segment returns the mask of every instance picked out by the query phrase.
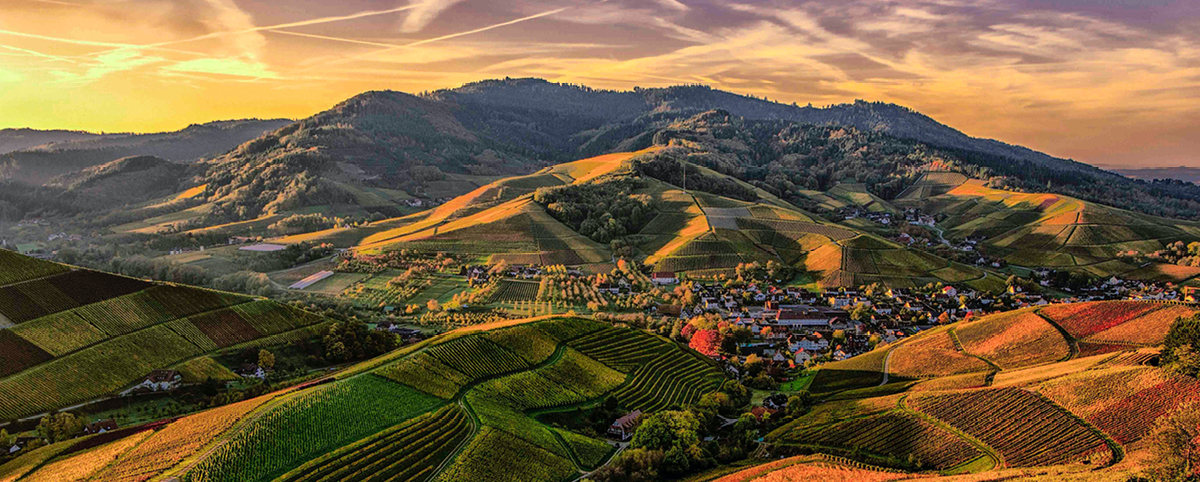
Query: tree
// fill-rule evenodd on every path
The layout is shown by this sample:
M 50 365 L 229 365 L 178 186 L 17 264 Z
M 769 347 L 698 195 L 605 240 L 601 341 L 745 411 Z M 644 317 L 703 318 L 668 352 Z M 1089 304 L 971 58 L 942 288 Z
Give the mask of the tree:
M 939 316 L 937 320 L 939 324 L 949 324 L 951 321 L 951 317 L 948 311 L 943 311 Z
M 258 365 L 265 370 L 270 370 L 274 368 L 276 361 L 275 355 L 265 349 L 261 349 L 258 354 Z
M 1152 470 L 1153 480 L 1172 481 L 1200 481 L 1200 403 L 1190 403 L 1179 408 L 1169 415 L 1158 420 L 1155 428 L 1148 438 L 1151 446 L 1156 455 L 1159 466 Z
M 82 433 L 84 426 L 84 421 L 73 413 L 67 412 L 62 412 L 48 415 L 42 418 L 37 428 L 38 433 L 45 439 L 51 443 L 54 443 L 70 439 Z
M 702 354 L 709 356 L 717 356 L 721 343 L 720 335 L 718 331 L 714 329 L 697 330 L 691 338 L 689 345 L 691 348 Z
M 1200 354 L 1195 351 L 1191 345 L 1183 345 L 1176 348 L 1171 354 L 1171 362 L 1166 363 L 1164 367 L 1168 373 L 1178 376 L 1200 377 Z
M 854 306 L 851 311 L 851 318 L 853 321 L 864 322 L 870 320 L 873 310 L 864 304 L 860 303 Z
M 640 425 L 636 431 L 631 443 L 631 448 L 641 448 L 653 450 L 669 450 L 673 448 L 688 448 L 699 443 L 700 421 L 691 412 L 683 411 L 664 411 L 653 414 Z
M 1174 322 L 1167 335 L 1162 353 L 1162 366 L 1170 366 L 1176 362 L 1178 355 L 1193 352 L 1200 346 L 1200 315 L 1189 318 L 1180 318 Z M 1188 350 L 1180 352 L 1179 349 L 1187 346 Z
M 751 377 L 757 376 L 764 369 L 764 361 L 756 354 L 750 354 L 746 359 L 743 365 L 745 369 L 746 374 Z
M 429 299 L 426 306 L 428 311 L 435 312 L 440 310 L 440 306 L 439 302 L 435 299 Z

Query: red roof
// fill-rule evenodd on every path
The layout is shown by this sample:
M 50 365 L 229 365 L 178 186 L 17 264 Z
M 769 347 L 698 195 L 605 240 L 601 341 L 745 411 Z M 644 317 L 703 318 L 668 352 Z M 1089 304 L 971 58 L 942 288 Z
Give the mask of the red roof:
M 675 278 L 675 273 L 673 272 L 656 272 L 651 276 L 654 278 Z

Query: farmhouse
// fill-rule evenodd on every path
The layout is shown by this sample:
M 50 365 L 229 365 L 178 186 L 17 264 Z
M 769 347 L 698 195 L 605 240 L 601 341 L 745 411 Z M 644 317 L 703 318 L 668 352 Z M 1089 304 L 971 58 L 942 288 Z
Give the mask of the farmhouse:
M 101 420 L 85 425 L 84 429 L 84 433 L 88 435 L 105 433 L 116 430 L 119 428 L 116 422 L 110 418 L 105 420 Z
M 121 396 L 126 396 L 138 393 L 148 393 L 172 390 L 179 387 L 182 382 L 182 375 L 173 370 L 154 370 L 139 383 L 128 389 L 120 393 Z
M 661 285 L 668 284 L 674 284 L 678 282 L 678 278 L 674 272 L 656 272 L 652 275 L 651 279 L 653 283 Z
M 642 414 L 641 410 L 636 410 L 613 422 L 608 431 L 609 434 L 623 441 L 630 439 L 633 435 L 640 421 Z

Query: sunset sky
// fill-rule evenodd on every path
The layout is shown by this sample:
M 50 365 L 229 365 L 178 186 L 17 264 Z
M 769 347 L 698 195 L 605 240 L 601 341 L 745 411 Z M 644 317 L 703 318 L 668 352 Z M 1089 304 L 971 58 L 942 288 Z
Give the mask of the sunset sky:
M 681 0 L 336 0 L 0 0 L 0 126 L 146 132 L 179 129 L 189 124 L 229 118 L 306 117 L 364 90 L 385 89 L 420 92 L 487 78 L 528 76 L 616 89 L 698 83 L 775 100 L 820 106 L 862 99 L 892 102 L 911 107 L 974 136 L 988 137 L 1095 164 L 1200 166 L 1200 1 L 1138 0 L 931 0 L 790 2 Z

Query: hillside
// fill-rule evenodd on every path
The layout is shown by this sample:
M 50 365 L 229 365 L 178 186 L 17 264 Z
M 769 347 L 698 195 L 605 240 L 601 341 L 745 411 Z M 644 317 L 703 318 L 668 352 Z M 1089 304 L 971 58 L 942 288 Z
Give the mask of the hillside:
M 608 443 L 541 422 L 542 414 L 572 410 L 612 396 L 622 409 L 658 410 L 676 404 L 694 404 L 704 394 L 717 390 L 725 377 L 703 358 L 660 337 L 575 317 L 518 322 L 484 331 L 459 331 L 442 335 L 340 373 L 336 381 L 276 393 L 193 415 L 76 455 L 65 445 L 30 453 L 0 468 L 0 475 L 15 473 L 48 480 L 79 474 L 100 481 L 143 480 L 163 474 L 187 480 L 254 482 L 328 480 L 435 480 L 544 481 L 565 480 L 602 465 L 616 450 Z M 501 463 L 501 459 L 520 456 L 522 464 Z M 200 451 L 214 441 L 213 450 Z
M 41 130 L 24 128 L 18 129 L 7 128 L 9 129 L 0 129 L 0 155 L 14 151 L 23 150 L 47 144 L 77 140 L 93 139 L 104 135 L 79 131 L 59 130 Z
M 167 368 L 221 350 L 249 346 L 268 340 L 274 344 L 314 336 L 325 324 L 324 318 L 276 303 L 239 295 L 168 284 L 159 284 L 27 258 L 5 250 L 0 251 L 0 350 L 7 354 L 0 364 L 0 419 L 14 419 L 110 396 L 142 378 L 154 369 Z
M 746 183 L 705 168 L 660 157 L 658 149 L 610 155 L 549 167 L 535 174 L 496 181 L 431 210 L 393 221 L 402 226 L 381 231 L 370 227 L 361 229 L 361 253 L 407 249 L 459 253 L 491 263 L 561 265 L 600 269 L 612 260 L 611 241 L 622 237 L 630 243 L 636 259 L 656 269 L 702 278 L 731 273 L 739 264 L 776 262 L 807 272 L 817 284 L 828 286 L 855 286 L 879 282 L 896 287 L 911 287 L 932 282 L 963 283 L 984 290 L 998 290 L 1002 280 L 981 270 L 908 249 L 869 234 L 823 220 Z M 682 170 L 688 170 L 687 184 L 697 189 L 682 190 Z M 317 233 L 296 240 L 324 239 Z M 603 228 L 589 220 L 606 220 Z M 727 193 L 739 200 L 713 193 Z
M 672 139 L 684 140 L 693 162 L 758 185 L 791 203 L 806 199 L 805 190 L 827 191 L 840 183 L 862 183 L 866 193 L 888 201 L 916 180 L 912 169 L 931 163 L 950 165 L 972 174 L 1006 177 L 1013 185 L 1044 186 L 1048 179 L 1069 194 L 1098 197 L 1114 191 L 1111 201 L 1172 216 L 1191 215 L 1200 205 L 1200 191 L 1178 185 L 1155 195 L 1170 201 L 1152 205 L 1143 202 L 1150 188 L 1106 171 L 991 141 L 973 139 L 903 107 L 862 102 L 822 109 L 784 105 L 696 86 L 620 91 L 604 91 L 531 79 L 480 82 L 420 95 L 381 90 L 360 94 L 326 111 L 246 143 L 209 165 L 207 200 L 218 204 L 221 212 L 238 213 L 221 222 L 240 221 L 299 207 L 352 201 L 357 188 L 385 189 L 428 200 L 462 195 L 498 177 L 529 174 L 550 165 L 603 154 L 670 145 Z M 722 115 L 702 115 L 716 108 Z
M 612 404 L 614 414 L 636 409 L 652 412 L 695 403 L 705 394 L 724 389 L 722 373 L 706 359 L 665 339 L 636 329 L 615 327 L 587 319 L 545 317 L 456 330 L 349 368 L 322 383 L 307 384 L 187 416 L 97 437 L 66 441 L 26 453 L 0 468 L 3 479 L 121 481 L 158 479 L 192 481 L 428 480 L 553 481 L 573 479 L 605 463 L 616 451 L 612 444 L 582 434 L 591 410 Z M 876 376 L 843 375 L 835 392 L 816 392 L 822 399 L 766 435 L 762 456 L 697 479 L 723 482 L 789 480 L 893 480 L 970 481 L 1003 479 L 1127 481 L 1155 463 L 1144 441 L 1158 417 L 1198 397 L 1200 382 L 1147 365 L 1146 348 L 1161 344 L 1165 316 L 1195 314 L 1177 305 L 1121 302 L 1053 306 L 989 316 L 936 329 L 820 370 L 820 374 L 850 367 Z M 1117 347 L 1098 355 L 1070 353 L 1060 360 L 1038 353 L 1045 347 L 1070 345 L 1098 334 Z M 1042 343 L 1020 343 L 1038 322 L 1051 330 Z M 1005 353 L 1002 347 L 1019 347 L 1034 357 Z M 1098 314 L 1114 321 L 1095 327 Z M 881 387 L 886 369 L 893 377 Z M 502 462 L 519 456 L 521 465 Z
M 942 472 L 909 477 L 968 481 L 946 475 L 993 470 L 979 475 L 995 477 L 1033 475 L 1016 469 L 1035 467 L 1050 480 L 1123 480 L 1143 468 L 1146 446 L 1139 443 L 1150 432 L 1155 419 L 1200 396 L 1200 382 L 1188 377 L 1173 377 L 1149 363 L 1174 319 L 1196 315 L 1197 309 L 1177 305 L 1142 302 L 1096 302 L 1043 307 L 993 315 L 930 330 L 874 352 L 822 367 L 811 389 L 830 400 L 767 436 L 774 453 L 786 454 L 804 446 L 843 457 L 852 453 L 857 460 L 898 468 L 916 462 Z M 758 470 L 758 474 L 789 470 L 790 462 Z M 1073 474 L 1084 467 L 1097 472 Z
M 917 207 L 926 213 L 936 215 L 947 239 L 960 240 L 970 237 L 982 240 L 981 251 L 1020 266 L 1049 267 L 1082 271 L 1097 277 L 1120 277 L 1180 282 L 1200 274 L 1200 268 L 1163 264 L 1142 265 L 1130 255 L 1146 255 L 1165 248 L 1169 244 L 1181 241 L 1185 244 L 1200 240 L 1200 224 L 1145 215 L 1055 194 L 1011 192 L 986 187 L 983 182 L 958 175 L 932 173 L 926 175 L 898 198 L 895 203 L 904 207 Z
M 15 180 L 38 186 L 58 176 L 123 158 L 135 156 L 153 156 L 177 162 L 188 162 L 220 155 L 241 144 L 291 122 L 283 119 L 263 120 L 247 120 L 223 121 L 193 125 L 179 131 L 148 134 L 64 135 L 41 135 L 35 131 L 26 137 L 47 141 L 0 154 L 0 179 Z

